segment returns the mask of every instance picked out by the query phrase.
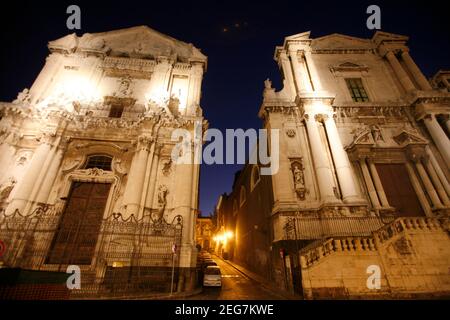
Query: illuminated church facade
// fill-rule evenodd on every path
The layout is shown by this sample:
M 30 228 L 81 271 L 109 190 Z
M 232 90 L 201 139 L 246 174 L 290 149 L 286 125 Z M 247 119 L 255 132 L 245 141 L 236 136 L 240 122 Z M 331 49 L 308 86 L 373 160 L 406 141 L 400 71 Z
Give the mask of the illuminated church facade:
M 194 287 L 196 259 L 195 236 L 195 219 L 198 213 L 199 164 L 173 164 L 171 153 L 176 141 L 172 141 L 171 134 L 176 129 L 186 129 L 194 135 L 194 128 L 207 126 L 200 104 L 202 78 L 207 66 L 207 57 L 192 45 L 172 38 L 144 26 L 87 35 L 79 36 L 72 34 L 48 43 L 50 52 L 42 70 L 30 89 L 23 90 L 12 103 L 1 102 L 0 139 L 0 234 L 7 250 L 1 258 L 3 266 L 49 271 L 65 271 L 68 265 L 79 265 L 82 272 L 82 287 L 107 292 L 109 283 L 130 283 L 138 289 L 172 290 L 185 291 Z M 171 283 L 172 266 L 176 272 Z
M 274 58 L 282 72 L 283 88 L 279 92 L 274 89 L 270 80 L 266 79 L 262 103 L 259 113 L 265 129 L 279 129 L 279 172 L 271 176 L 262 176 L 257 165 L 248 164 L 236 175 L 232 192 L 221 196 L 216 209 L 217 231 L 231 231 L 235 236 L 224 243 L 215 243 L 215 247 L 236 262 L 265 277 L 283 289 L 303 296 L 308 299 L 358 297 L 399 297 L 448 295 L 450 291 L 448 272 L 450 265 L 450 247 L 448 215 L 450 211 L 450 126 L 450 97 L 447 72 L 442 71 L 430 82 L 422 73 L 411 57 L 405 36 L 377 31 L 371 40 L 337 34 L 311 39 L 309 31 L 284 38 L 283 45 L 276 47 Z M 370 275 L 378 277 L 380 286 L 372 284 Z

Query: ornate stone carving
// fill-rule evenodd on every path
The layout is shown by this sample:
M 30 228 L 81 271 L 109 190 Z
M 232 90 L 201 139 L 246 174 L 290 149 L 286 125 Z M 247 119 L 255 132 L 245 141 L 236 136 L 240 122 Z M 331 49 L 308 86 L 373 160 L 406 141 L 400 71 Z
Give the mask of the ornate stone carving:
M 46 131 L 42 132 L 36 136 L 36 141 L 37 141 L 41 144 L 46 144 L 51 145 L 54 143 L 56 135 L 56 132 Z
M 132 96 L 133 95 L 132 84 L 133 82 L 131 77 L 129 76 L 125 76 L 118 80 L 119 84 L 118 88 L 116 92 L 114 92 L 113 96 L 117 97 L 128 98 Z
M 67 173 L 74 170 L 81 164 L 82 160 L 82 156 L 81 155 L 76 158 L 69 158 L 65 160 L 62 166 L 62 171 L 65 173 Z
M 373 139 L 376 144 L 379 141 L 385 141 L 383 136 L 381 127 L 377 125 L 372 125 L 370 128 Z
M 393 243 L 393 247 L 399 254 L 404 255 L 409 255 L 413 253 L 411 241 L 405 238 L 406 237 L 402 237 L 394 242 Z
M 402 129 L 400 133 L 393 137 L 394 141 L 398 144 L 404 146 L 404 145 L 415 144 L 428 144 L 428 141 L 423 137 L 422 137 L 418 131 L 409 129 Z
M 78 173 L 90 176 L 97 176 L 110 175 L 110 172 L 102 169 L 96 168 L 90 168 L 88 169 L 84 169 L 78 170 Z
M 31 95 L 28 88 L 24 88 L 22 92 L 19 93 L 17 97 L 13 102 L 13 104 L 21 104 L 26 103 L 24 104 L 29 104 L 31 99 Z
M 0 204 L 1 204 L 7 200 L 10 194 L 17 182 L 17 181 L 13 176 L 9 177 L 7 181 L 0 185 Z
M 306 194 L 308 193 L 308 189 L 305 186 L 304 167 L 303 162 L 303 158 L 301 157 L 299 158 L 292 158 L 290 159 L 291 163 L 291 169 L 293 176 L 294 185 L 295 191 L 297 195 L 300 200 L 305 200 Z
M 354 139 L 352 143 L 353 145 L 362 144 L 374 144 L 374 140 L 372 135 L 372 131 L 365 127 L 358 127 L 352 131 L 353 135 L 354 135 Z
M 162 171 L 164 175 L 164 176 L 168 176 L 171 172 L 172 160 L 171 158 L 167 159 L 162 160 Z
M 296 133 L 294 129 L 287 129 L 286 131 L 286 135 L 291 138 L 295 137 Z

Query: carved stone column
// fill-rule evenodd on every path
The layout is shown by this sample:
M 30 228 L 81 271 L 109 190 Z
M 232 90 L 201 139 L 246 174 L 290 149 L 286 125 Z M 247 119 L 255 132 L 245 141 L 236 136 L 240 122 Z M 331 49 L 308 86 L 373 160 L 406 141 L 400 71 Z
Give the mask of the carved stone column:
M 371 202 L 375 209 L 379 209 L 381 206 L 378 197 L 377 192 L 374 185 L 368 168 L 365 159 L 360 159 L 359 161 L 362 171 L 365 183 L 367 187 L 368 192 Z
M 312 88 L 309 81 L 308 76 L 305 72 L 303 62 L 299 64 L 299 55 L 297 50 L 291 50 L 293 49 L 289 50 L 289 54 L 292 65 L 293 72 L 297 89 L 298 94 L 302 91 L 312 91 Z M 300 58 L 303 59 L 303 57 Z
M 164 57 L 158 57 L 156 66 L 155 67 L 150 81 L 149 90 L 149 98 L 159 103 L 162 102 L 161 99 L 168 98 L 168 85 L 170 80 L 172 68 L 172 62 L 168 58 Z
M 39 203 L 47 203 L 51 190 L 53 186 L 61 165 L 62 161 L 69 139 L 67 138 L 63 138 L 58 146 L 54 146 L 55 152 L 53 158 L 37 195 L 36 200 Z
M 395 55 L 392 51 L 388 51 L 390 52 L 387 52 L 386 57 L 402 85 L 407 92 L 415 90 L 415 87 L 411 80 L 397 59 Z
M 285 51 L 281 51 L 280 53 L 280 57 L 281 65 L 285 79 L 286 82 L 285 85 L 286 88 L 294 97 L 296 93 L 294 82 L 293 73 L 289 60 Z
M 446 163 L 448 168 L 450 168 L 450 141 L 440 125 L 439 125 L 434 114 L 431 114 L 424 117 L 424 124 L 426 125 L 427 129 L 431 136 L 439 151 L 442 155 Z
M 24 211 L 30 199 L 31 194 L 50 152 L 54 137 L 53 135 L 48 133 L 43 133 L 38 139 L 39 144 L 35 151 L 31 161 L 28 167 L 27 171 L 19 182 L 17 186 L 17 190 L 14 195 L 14 197 L 8 207 L 8 212 L 12 212 L 17 209 L 23 214 L 28 214 Z
M 321 91 L 322 87 L 319 75 L 316 67 L 314 62 L 312 58 L 312 55 L 310 51 L 305 51 L 304 54 L 305 59 L 307 68 L 308 68 L 310 76 L 311 76 L 311 81 L 313 88 L 314 91 Z
M 189 88 L 187 102 L 187 108 L 191 110 L 195 110 L 195 107 L 200 104 L 201 82 L 202 82 L 203 72 L 203 65 L 199 63 L 193 63 L 191 73 L 189 81 Z
M 141 197 L 142 197 L 143 185 L 144 184 L 146 167 L 149 153 L 150 145 L 153 141 L 153 137 L 143 135 L 138 138 L 136 151 L 132 161 L 127 183 L 124 193 L 123 199 L 123 203 L 125 206 L 125 218 L 127 218 L 133 214 L 137 219 L 138 217 Z
M 380 179 L 375 165 L 372 160 L 368 160 L 370 170 L 375 187 L 377 191 L 378 196 L 381 202 L 382 207 L 385 208 L 390 208 L 390 206 Z
M 423 209 L 426 215 L 426 216 L 433 217 L 432 211 L 427 199 L 424 193 L 412 166 L 410 162 L 408 162 L 410 161 L 406 162 L 406 167 L 411 181 L 414 189 L 417 195 Z
M 323 142 L 320 137 L 319 130 L 317 126 L 316 117 L 314 114 L 307 114 L 305 116 L 308 135 L 310 145 L 313 157 L 314 167 L 316 171 L 319 187 L 321 198 L 325 203 L 335 203 L 340 201 L 336 197 L 333 189 L 334 185 L 334 181 L 331 169 L 330 164 L 327 158 L 327 152 L 324 146 Z
M 51 83 L 52 79 L 58 71 L 61 64 L 61 55 L 56 53 L 52 53 L 46 58 L 46 62 L 42 70 L 37 78 L 34 82 L 30 90 L 31 98 L 31 104 L 37 103 L 40 98 L 45 97 L 45 93 L 49 90 L 49 84 Z
M 402 50 L 401 56 L 407 67 L 413 75 L 422 90 L 432 90 L 432 88 L 430 84 L 416 64 L 411 57 L 408 51 L 404 50 L 403 52 Z
M 150 179 L 151 183 L 147 191 L 146 201 L 145 203 L 145 207 L 149 208 L 153 208 L 154 207 L 153 202 L 154 204 L 154 197 L 156 189 L 157 178 L 160 159 L 160 155 L 162 147 L 163 146 L 159 142 L 155 142 L 154 150 L 152 156 L 152 164 L 151 168 Z
M 426 146 L 426 151 L 428 158 L 431 163 L 431 165 L 435 171 L 439 179 L 439 180 L 442 184 L 447 196 L 450 196 L 450 185 L 441 167 L 438 163 L 434 155 L 431 151 L 429 147 L 430 146 Z
M 430 198 L 435 209 L 439 209 L 443 208 L 443 206 L 432 183 L 427 174 L 421 162 L 418 160 L 419 161 L 415 161 L 416 168 L 428 194 Z
M 335 121 L 332 116 L 324 115 L 323 117 L 331 151 L 335 166 L 339 183 L 340 185 L 344 203 L 360 202 L 358 203 L 364 202 L 359 193 L 355 182 L 355 178 L 353 170 L 347 154 L 342 144 Z
M 20 138 L 19 134 L 8 132 L 3 133 L 7 136 L 3 142 L 0 146 L 0 182 L 4 176 L 5 174 L 6 176 L 7 171 L 16 151 L 14 146 L 18 141 Z
M 450 201 L 442 183 L 441 182 L 436 172 L 435 168 L 434 168 L 430 159 L 424 159 L 425 165 L 435 188 L 435 189 L 439 196 L 445 206 L 450 206 Z

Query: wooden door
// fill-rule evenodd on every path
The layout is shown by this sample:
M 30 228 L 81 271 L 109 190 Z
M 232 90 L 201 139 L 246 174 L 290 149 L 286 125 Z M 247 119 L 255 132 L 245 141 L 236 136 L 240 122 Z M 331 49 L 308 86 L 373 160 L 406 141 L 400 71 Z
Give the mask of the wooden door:
M 377 170 L 390 205 L 395 208 L 398 215 L 401 216 L 424 216 L 424 213 L 415 191 L 410 180 L 408 172 L 404 164 L 376 164 L 376 168 Z
M 55 264 L 73 264 L 82 265 L 90 264 L 93 257 L 109 193 L 110 187 L 110 183 L 97 183 L 73 182 L 66 207 L 54 238 L 48 258 L 46 263 Z

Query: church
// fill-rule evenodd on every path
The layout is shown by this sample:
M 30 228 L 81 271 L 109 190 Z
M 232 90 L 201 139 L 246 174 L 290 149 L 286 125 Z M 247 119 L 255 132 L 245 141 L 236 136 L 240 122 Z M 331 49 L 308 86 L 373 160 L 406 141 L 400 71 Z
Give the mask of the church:
M 259 114 L 265 129 L 279 129 L 279 172 L 271 176 L 260 175 L 261 165 L 248 164 L 236 174 L 232 191 L 219 197 L 215 211 L 216 233 L 231 232 L 234 236 L 226 241 L 217 241 L 213 244 L 217 252 L 278 285 L 279 289 L 299 295 L 306 299 L 335 298 L 395 298 L 449 296 L 450 241 L 449 237 L 450 187 L 450 89 L 447 71 L 440 71 L 430 82 L 423 74 L 410 55 L 406 36 L 377 31 L 370 40 L 335 33 L 313 39 L 308 31 L 286 37 L 281 45 L 276 47 L 274 57 L 282 76 L 282 89 L 277 91 L 267 78 Z
M 200 100 L 202 79 L 207 67 L 207 57 L 190 43 L 182 42 L 144 26 L 79 36 L 72 34 L 48 43 L 49 54 L 42 70 L 31 87 L 20 92 L 16 101 L 0 103 L 0 234 L 6 249 L 0 260 L 3 267 L 52 272 L 65 272 L 68 265 L 78 265 L 81 270 L 82 289 L 72 293 L 82 295 L 111 295 L 192 290 L 196 277 L 195 220 L 198 214 L 199 164 L 176 164 L 172 162 L 171 152 L 176 142 L 171 139 L 171 131 L 182 128 L 192 133 L 195 125 L 206 128 L 207 122 L 203 118 Z

